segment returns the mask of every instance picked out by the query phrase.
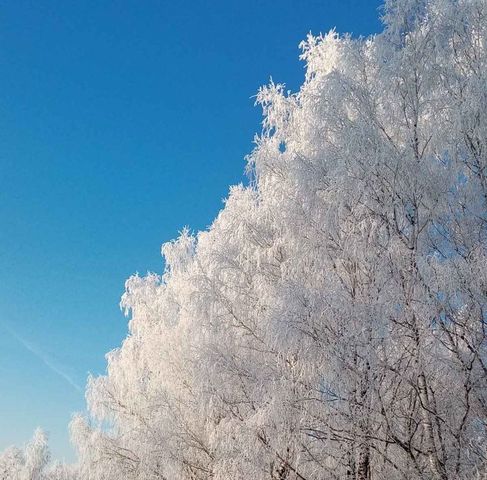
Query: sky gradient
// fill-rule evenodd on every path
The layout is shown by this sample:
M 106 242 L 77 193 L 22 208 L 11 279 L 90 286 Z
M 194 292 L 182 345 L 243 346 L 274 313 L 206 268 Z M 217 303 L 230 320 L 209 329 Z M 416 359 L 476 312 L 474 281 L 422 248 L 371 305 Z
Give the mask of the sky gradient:
M 206 228 L 217 214 L 230 185 L 244 181 L 245 155 L 251 151 L 253 135 L 260 131 L 261 111 L 253 106 L 255 91 L 271 77 L 295 91 L 304 79 L 303 65 L 298 59 L 298 43 L 310 32 L 336 30 L 364 36 L 379 31 L 378 10 L 380 2 L 373 0 L 285 0 L 278 3 L 268 0 L 152 1 L 5 0 L 0 7 L 0 221 L 0 448 L 24 444 L 38 425 L 49 432 L 53 457 L 74 459 L 66 429 L 72 413 L 84 409 L 84 386 L 88 372 L 101 375 L 105 368 L 105 353 L 118 346 L 126 334 L 126 321 L 118 307 L 125 280 L 134 272 L 161 271 L 160 243 L 173 239 L 186 224 L 194 231 Z

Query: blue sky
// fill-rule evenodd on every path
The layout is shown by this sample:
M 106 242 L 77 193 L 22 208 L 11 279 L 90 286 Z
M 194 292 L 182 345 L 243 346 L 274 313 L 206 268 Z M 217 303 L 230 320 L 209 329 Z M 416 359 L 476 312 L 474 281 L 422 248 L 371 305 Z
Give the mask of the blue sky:
M 208 226 L 221 207 L 230 185 L 243 181 L 244 156 L 251 151 L 253 135 L 260 130 L 261 111 L 253 106 L 252 96 L 270 77 L 296 91 L 305 76 L 297 46 L 309 31 L 316 33 L 334 28 L 361 36 L 380 31 L 377 0 L 285 0 L 141 1 L 5 0 L 0 7 L 0 449 L 27 441 L 37 425 L 49 431 L 53 456 L 73 460 L 67 429 L 71 413 L 85 408 L 83 390 L 88 372 L 104 373 L 104 353 L 118 346 L 126 333 L 126 320 L 117 308 L 126 278 L 136 272 L 161 271 L 160 243 L 174 238 L 185 224 L 195 231 Z

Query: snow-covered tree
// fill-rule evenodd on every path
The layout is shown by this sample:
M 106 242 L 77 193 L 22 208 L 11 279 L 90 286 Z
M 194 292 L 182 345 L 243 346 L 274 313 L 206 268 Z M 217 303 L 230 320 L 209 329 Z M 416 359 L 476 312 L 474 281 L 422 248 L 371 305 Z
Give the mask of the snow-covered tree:
M 15 447 L 10 447 L 0 453 L 0 480 L 21 480 L 21 474 L 25 460 L 24 459 L 22 451 Z
M 264 110 L 263 128 L 248 162 L 250 185 L 233 187 L 223 209 L 209 229 L 194 236 L 185 229 L 177 240 L 164 245 L 165 272 L 128 279 L 121 306 L 130 314 L 129 334 L 120 348 L 107 355 L 107 374 L 88 381 L 88 415 L 75 417 L 71 425 L 83 480 L 156 479 L 226 480 L 231 479 L 480 480 L 487 476 L 487 267 L 487 2 L 483 0 L 388 0 L 384 8 L 384 32 L 371 38 L 357 39 L 332 33 L 308 37 L 301 46 L 307 74 L 299 93 L 286 93 L 283 85 L 271 84 L 259 90 L 257 100 Z M 11 451 L 0 464 L 9 464 L 16 455 Z
M 16 447 L 10 447 L 0 453 L 0 480 L 78 480 L 77 471 L 77 467 L 75 466 L 58 463 L 50 464 L 50 455 L 46 433 L 39 428 L 35 430 L 32 438 L 25 446 L 22 450 Z

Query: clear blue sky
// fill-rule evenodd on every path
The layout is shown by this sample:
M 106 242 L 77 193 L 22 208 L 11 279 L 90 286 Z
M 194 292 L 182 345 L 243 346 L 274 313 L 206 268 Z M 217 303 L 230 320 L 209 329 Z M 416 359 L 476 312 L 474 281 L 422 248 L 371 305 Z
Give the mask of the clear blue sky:
M 66 428 L 72 412 L 84 409 L 83 389 L 87 372 L 104 373 L 104 353 L 118 346 L 126 333 L 126 320 L 117 308 L 126 278 L 134 272 L 161 271 L 160 244 L 176 236 L 184 225 L 198 231 L 209 225 L 221 207 L 230 185 L 243 181 L 244 156 L 251 151 L 253 134 L 260 130 L 261 113 L 250 97 L 271 77 L 296 91 L 305 76 L 297 46 L 309 30 L 316 34 L 336 26 L 338 31 L 364 35 L 379 31 L 377 0 L 243 0 L 182 1 L 96 0 L 5 0 L 0 9 L 0 450 L 13 443 L 23 445 L 38 425 L 49 431 L 54 457 L 73 459 Z

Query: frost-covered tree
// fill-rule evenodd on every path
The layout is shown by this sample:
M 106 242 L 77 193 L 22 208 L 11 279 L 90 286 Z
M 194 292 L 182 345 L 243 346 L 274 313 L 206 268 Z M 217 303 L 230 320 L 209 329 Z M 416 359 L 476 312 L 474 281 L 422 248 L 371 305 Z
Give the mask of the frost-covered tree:
M 22 471 L 22 478 L 30 480 L 42 480 L 44 477 L 43 472 L 50 459 L 50 455 L 48 447 L 47 438 L 46 434 L 40 428 L 36 429 L 30 442 L 26 445 L 23 456 L 24 461 Z
M 257 100 L 264 110 L 263 130 L 248 161 L 250 185 L 233 187 L 225 206 L 209 229 L 194 236 L 185 229 L 177 240 L 164 245 L 165 272 L 128 279 L 121 306 L 130 314 L 129 334 L 120 348 L 107 355 L 107 374 L 88 381 L 88 415 L 73 418 L 72 435 L 78 449 L 82 480 L 157 479 L 226 480 L 230 479 L 479 480 L 487 476 L 487 261 L 487 2 L 483 0 L 387 0 L 383 11 L 384 32 L 363 40 L 331 33 L 308 37 L 301 45 L 307 78 L 295 95 L 272 83 L 259 91 Z
M 40 428 L 36 429 L 32 438 L 22 450 L 15 447 L 10 447 L 0 453 L 0 480 L 78 480 L 76 473 L 76 467 L 59 463 L 49 464 L 50 458 L 47 436 Z
M 23 453 L 18 448 L 14 447 L 10 447 L 0 453 L 0 480 L 20 480 L 21 476 L 21 472 L 24 464 L 24 460 Z
M 0 453 L 0 480 L 43 480 L 46 478 L 43 473 L 49 461 L 50 456 L 47 443 L 47 436 L 39 427 L 34 433 L 33 437 L 23 450 L 13 447 L 8 448 Z

